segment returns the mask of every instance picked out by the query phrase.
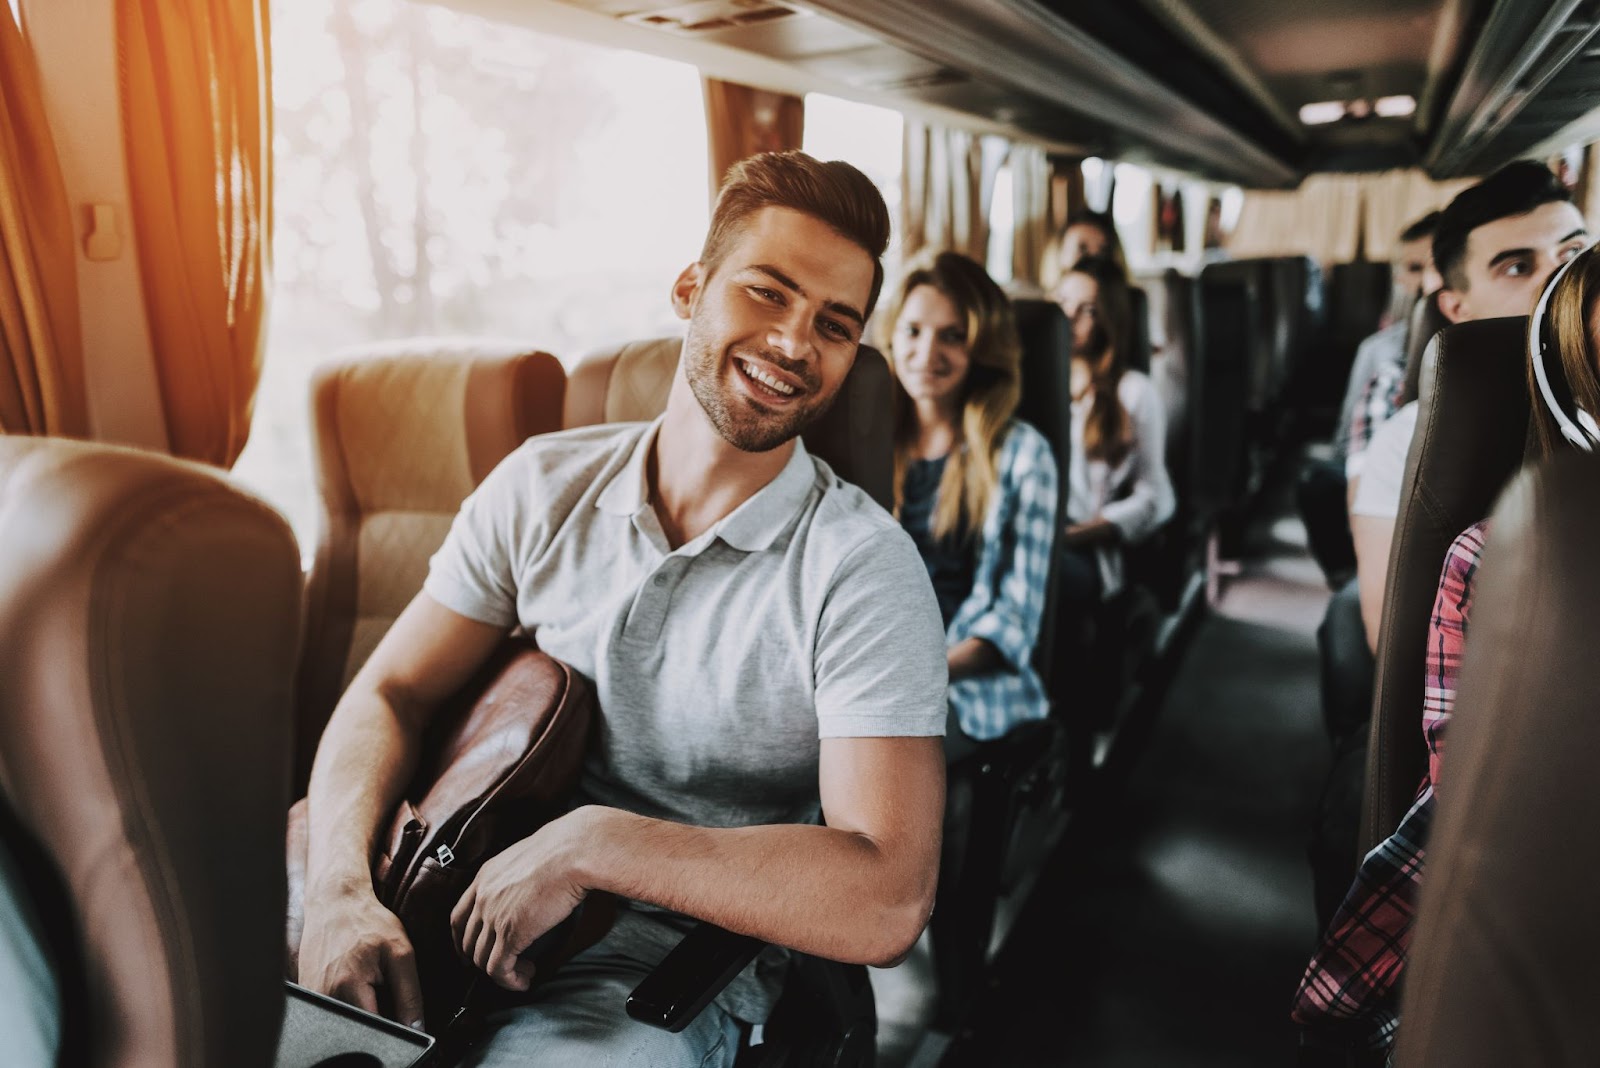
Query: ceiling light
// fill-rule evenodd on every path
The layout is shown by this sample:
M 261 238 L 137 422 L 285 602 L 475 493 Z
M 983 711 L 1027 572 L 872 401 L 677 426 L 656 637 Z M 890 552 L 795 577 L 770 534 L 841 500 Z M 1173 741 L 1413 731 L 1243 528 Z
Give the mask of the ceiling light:
M 1341 101 L 1328 101 L 1304 105 L 1299 110 L 1299 117 L 1304 125 L 1322 125 L 1337 122 L 1346 115 L 1346 104 Z
M 1380 97 L 1375 103 L 1375 110 L 1378 116 L 1389 118 L 1404 118 L 1411 117 L 1416 112 L 1416 100 L 1410 95 Z

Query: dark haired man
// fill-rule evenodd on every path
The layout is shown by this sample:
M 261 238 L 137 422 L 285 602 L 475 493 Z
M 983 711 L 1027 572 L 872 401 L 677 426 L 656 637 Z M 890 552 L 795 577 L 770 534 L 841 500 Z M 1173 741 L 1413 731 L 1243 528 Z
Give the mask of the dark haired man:
M 1458 196 L 1440 215 L 1433 242 L 1435 263 L 1443 279 L 1439 308 L 1451 322 L 1529 314 L 1548 275 L 1587 244 L 1586 227 L 1566 188 L 1541 164 L 1524 161 L 1510 164 Z M 1334 1038 L 1340 1045 L 1355 1045 L 1374 1063 L 1380 1063 L 1396 1032 L 1395 995 L 1404 965 L 1422 858 L 1393 840 L 1369 854 L 1331 921 L 1298 991 L 1294 1012 L 1312 1042 Z M 1414 401 L 1398 411 L 1374 436 L 1353 496 L 1352 529 L 1357 549 L 1360 607 L 1370 648 L 1376 648 L 1391 543 L 1402 490 L 1404 466 L 1416 424 L 1417 406 Z
M 381 986 L 406 1023 L 422 1017 L 410 947 L 397 920 L 373 899 L 368 865 L 377 825 L 405 782 L 431 713 L 517 624 L 594 682 L 604 720 L 580 781 L 580 807 L 486 863 L 451 918 L 462 951 L 502 988 L 527 990 L 532 975 L 519 954 L 596 890 L 632 901 L 608 936 L 505 1014 L 472 1064 L 732 1064 L 743 1022 L 763 1020 L 781 984 L 783 952 L 767 951 L 679 1036 L 635 1024 L 621 1012 L 626 995 L 680 937 L 689 916 L 828 958 L 885 965 L 905 954 L 927 922 L 936 875 L 942 814 L 946 670 L 941 617 L 915 546 L 890 516 L 807 454 L 796 435 L 831 404 L 849 370 L 879 289 L 889 218 L 877 190 L 854 168 L 789 152 L 751 158 L 729 171 L 702 256 L 676 279 L 671 300 L 689 329 L 666 411 L 656 423 L 601 426 L 534 438 L 501 464 L 464 505 L 419 594 L 360 671 L 332 717 L 313 770 L 302 982 L 372 1009 Z
M 1444 282 L 1438 299 L 1441 312 L 1451 323 L 1529 314 L 1546 279 L 1588 243 L 1587 227 L 1567 188 L 1541 163 L 1518 160 L 1458 195 L 1441 213 L 1432 243 L 1435 265 Z M 1405 463 L 1416 423 L 1417 405 L 1412 401 L 1375 431 L 1351 493 L 1351 524 L 1356 553 L 1362 615 L 1369 644 L 1375 650 L 1395 520 L 1399 507 Z

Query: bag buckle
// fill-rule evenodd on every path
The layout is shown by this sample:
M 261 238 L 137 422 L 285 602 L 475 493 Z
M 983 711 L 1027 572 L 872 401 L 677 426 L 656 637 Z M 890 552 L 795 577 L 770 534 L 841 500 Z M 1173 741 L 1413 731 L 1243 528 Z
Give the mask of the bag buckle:
M 447 867 L 454 861 L 455 857 L 453 852 L 447 844 L 440 844 L 436 849 L 435 854 L 438 862 L 441 867 Z

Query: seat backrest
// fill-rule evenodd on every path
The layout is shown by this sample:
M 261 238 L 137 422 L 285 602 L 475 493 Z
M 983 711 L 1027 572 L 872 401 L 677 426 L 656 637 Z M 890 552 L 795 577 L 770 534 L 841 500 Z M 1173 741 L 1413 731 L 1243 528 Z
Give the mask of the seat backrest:
M 802 434 L 807 450 L 827 463 L 840 477 L 864 489 L 883 507 L 893 508 L 893 461 L 891 432 L 892 382 L 886 360 L 874 349 L 863 344 L 832 408 Z M 682 338 L 662 337 L 610 347 L 588 355 L 575 366 L 568 380 L 563 425 L 569 428 L 611 422 L 646 421 L 664 412 L 682 349 Z
M 1179 502 L 1187 501 L 1191 473 L 1188 461 L 1192 446 L 1189 440 L 1189 396 L 1191 369 L 1198 343 L 1199 325 L 1199 289 L 1196 280 L 1170 268 L 1162 278 L 1165 343 L 1153 365 L 1152 376 L 1163 400 L 1167 431 L 1166 461 Z
M 1151 368 L 1152 354 L 1151 306 L 1149 296 L 1144 288 L 1132 285 L 1129 289 L 1130 312 L 1131 316 L 1130 347 L 1127 362 L 1129 368 L 1148 374 Z
M 1219 262 L 1205 267 L 1200 278 L 1200 329 L 1189 378 L 1190 455 L 1188 459 L 1191 502 L 1198 520 L 1212 516 L 1234 504 L 1242 490 L 1245 443 L 1245 421 L 1259 329 L 1257 309 L 1261 298 L 1259 273 L 1254 262 Z
M 1488 515 L 1494 501 L 1523 460 L 1530 406 L 1525 381 L 1525 318 L 1506 318 L 1454 325 L 1441 332 L 1428 348 L 1422 371 L 1418 420 L 1408 459 L 1392 545 L 1378 645 L 1376 685 L 1370 732 L 1361 853 L 1392 833 L 1413 799 L 1428 758 L 1420 725 L 1427 630 L 1446 553 L 1457 534 Z
M 120 1067 L 271 1065 L 283 1009 L 281 932 L 286 901 L 282 852 L 288 801 L 292 679 L 300 628 L 301 572 L 293 535 L 281 516 L 207 468 L 133 450 L 36 438 L 0 438 L 0 712 L 0 783 L 9 831 L 24 836 L 62 894 L 35 904 L 67 911 L 81 960 L 57 961 L 61 971 L 80 974 L 84 1005 L 63 1005 L 81 1017 L 65 1038 L 86 1045 L 83 1064 Z
M 565 384 L 563 369 L 552 355 L 527 349 L 423 340 L 374 347 L 321 367 L 312 382 L 313 442 L 322 510 L 322 528 L 307 593 L 306 636 L 298 689 L 296 784 L 304 787 L 320 735 L 343 689 L 424 582 L 429 558 L 440 546 L 461 503 L 496 465 L 530 436 L 559 429 Z
M 1594 532 L 1600 528 L 1600 458 L 1569 453 L 1521 476 L 1496 510 L 1473 599 L 1472 624 L 1427 853 L 1427 869 L 1407 970 L 1398 1063 L 1405 1066 L 1586 1065 L 1600 1046 L 1600 978 L 1592 964 L 1600 947 L 1600 838 L 1600 790 L 1595 789 L 1594 754 L 1600 751 L 1600 717 L 1595 716 L 1595 695 L 1600 689 L 1591 618 L 1600 597 L 1600 559 L 1594 551 Z
M 1271 262 L 1274 303 L 1275 395 L 1281 397 L 1291 391 L 1296 395 L 1303 395 L 1303 377 L 1314 354 L 1313 349 L 1316 333 L 1323 319 L 1324 297 L 1320 265 L 1312 257 L 1278 257 Z
M 1072 430 L 1070 368 L 1073 328 L 1058 304 L 1047 300 L 1014 300 L 1013 304 L 1022 348 L 1022 394 L 1016 415 L 1039 430 L 1051 446 L 1058 473 L 1056 530 L 1063 530 L 1066 522 L 1067 480 L 1071 462 Z M 1058 604 L 1056 566 L 1059 553 L 1052 556 L 1040 633 L 1036 647 L 1035 668 L 1058 710 L 1066 707 L 1057 692 L 1055 675 Z
M 1407 330 L 1405 376 L 1399 401 L 1402 405 L 1416 399 L 1419 395 L 1424 355 L 1432 338 L 1451 324 L 1438 305 L 1438 292 L 1420 297 L 1413 305 Z

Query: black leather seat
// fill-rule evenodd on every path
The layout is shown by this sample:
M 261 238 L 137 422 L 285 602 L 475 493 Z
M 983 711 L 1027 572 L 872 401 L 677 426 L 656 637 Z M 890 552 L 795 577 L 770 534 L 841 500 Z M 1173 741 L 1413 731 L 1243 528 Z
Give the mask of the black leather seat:
M 1523 461 L 1528 429 L 1529 402 L 1525 381 L 1526 318 L 1508 318 L 1453 325 L 1439 334 L 1423 359 L 1418 422 L 1408 461 L 1390 558 L 1378 647 L 1376 687 L 1370 733 L 1360 853 L 1364 853 L 1391 833 L 1411 803 L 1426 765 L 1427 753 L 1420 730 L 1427 628 L 1446 551 L 1460 531 L 1487 516 L 1496 498 Z
M 1282 403 L 1279 431 L 1291 426 L 1298 410 L 1305 406 L 1314 395 L 1311 389 L 1318 348 L 1318 340 L 1324 324 L 1325 308 L 1325 293 L 1321 268 L 1317 261 L 1309 257 L 1282 257 L 1273 261 L 1272 267 L 1275 298 L 1276 343 L 1281 361 L 1277 395 Z
M 1402 405 L 1419 397 L 1423 363 L 1427 347 L 1436 335 L 1451 325 L 1439 307 L 1437 292 L 1420 297 L 1413 305 L 1407 329 L 1405 377 L 1400 399 Z
M 1002 897 L 1023 887 L 1064 828 L 1066 788 L 1074 742 L 1070 715 L 1075 680 L 1063 678 L 1058 670 L 1058 602 L 1053 559 L 1034 662 L 1054 708 L 1051 719 L 1020 724 L 1004 737 L 984 743 L 950 769 L 951 791 L 970 790 L 971 812 L 964 840 L 946 851 L 946 869 L 941 871 L 939 896 L 931 927 L 939 988 L 933 1028 L 948 1035 L 958 1031 L 989 971 L 991 946 Z M 1071 454 L 1070 323 L 1054 301 L 1020 299 L 1013 302 L 1023 351 L 1022 376 L 1024 387 L 1017 415 L 1040 431 L 1051 446 L 1059 476 L 1056 529 L 1065 527 L 1066 481 Z
M 1152 343 L 1150 299 L 1145 289 L 1137 286 L 1129 286 L 1129 302 L 1131 319 L 1130 328 L 1130 349 L 1127 360 L 1128 367 L 1146 374 L 1150 372 L 1152 361 Z
M 1223 262 L 1208 265 L 1199 276 L 1200 328 L 1189 380 L 1190 452 L 1187 472 L 1193 516 L 1202 529 L 1210 533 L 1223 513 L 1243 503 L 1251 489 L 1246 427 L 1253 370 L 1260 348 L 1259 307 L 1262 300 L 1260 271 L 1251 262 Z
M 1327 325 L 1330 349 L 1323 372 L 1317 376 L 1315 396 L 1339 397 L 1349 376 L 1356 350 L 1362 340 L 1377 330 L 1381 319 L 1391 299 L 1391 266 L 1386 262 L 1355 261 L 1334 266 L 1329 273 L 1327 289 Z
M 1600 946 L 1600 838 L 1600 791 L 1595 785 L 1594 754 L 1600 751 L 1600 718 L 1594 714 L 1600 680 L 1590 619 L 1600 598 L 1600 560 L 1593 548 L 1600 522 L 1600 457 L 1567 454 L 1521 476 L 1496 510 L 1474 596 L 1472 620 L 1427 858 L 1427 868 L 1403 996 L 1398 1063 L 1406 1068 L 1494 1068 L 1505 1065 L 1592 1066 L 1600 1049 L 1600 974 L 1593 965 Z
M 87 1068 L 156 1065 L 238 1068 L 272 1065 L 285 1002 L 281 977 L 285 879 L 281 856 L 289 794 L 292 686 L 302 591 L 299 552 L 286 522 L 265 504 L 234 489 L 214 470 L 148 453 L 76 442 L 0 437 L 0 720 L 0 847 L 14 859 L 46 929 L 67 933 L 51 947 L 61 987 L 61 1064 Z M 2 1062 L 16 1064 L 26 1044 L 8 1036 Z M 25 991 L 6 989 L 8 1005 L 30 997 Z

